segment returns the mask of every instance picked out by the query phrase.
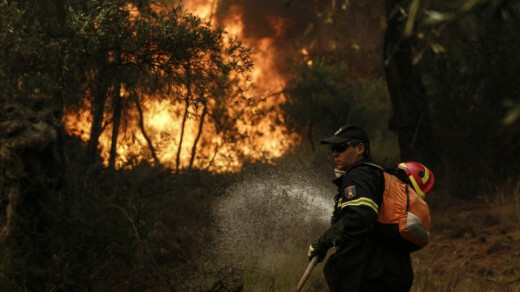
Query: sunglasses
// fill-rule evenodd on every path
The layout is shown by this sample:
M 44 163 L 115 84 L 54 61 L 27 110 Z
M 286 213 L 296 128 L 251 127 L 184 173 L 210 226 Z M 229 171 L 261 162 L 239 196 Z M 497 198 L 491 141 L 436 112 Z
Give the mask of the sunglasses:
M 349 142 L 345 142 L 343 143 L 335 144 L 331 144 L 331 152 L 336 152 L 341 153 L 345 151 L 351 145 L 353 145 L 353 143 Z

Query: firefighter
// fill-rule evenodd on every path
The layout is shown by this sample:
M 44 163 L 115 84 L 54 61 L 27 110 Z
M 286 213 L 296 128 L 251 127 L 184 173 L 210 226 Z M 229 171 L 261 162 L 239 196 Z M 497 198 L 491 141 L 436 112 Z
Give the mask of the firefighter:
M 334 135 L 321 141 L 321 144 L 330 145 L 335 165 L 336 178 L 333 182 L 338 188 L 338 193 L 334 198 L 334 207 L 331 222 L 331 226 L 320 238 L 310 245 L 308 253 L 309 260 L 318 255 L 318 262 L 323 261 L 329 248 L 335 248 L 335 252 L 328 259 L 324 267 L 324 274 L 330 291 L 409 291 L 413 281 L 413 272 L 409 252 L 403 252 L 386 245 L 378 237 L 374 229 L 384 190 L 384 177 L 383 172 L 362 162 L 371 162 L 370 153 L 370 140 L 362 127 L 357 125 L 346 125 L 337 130 Z

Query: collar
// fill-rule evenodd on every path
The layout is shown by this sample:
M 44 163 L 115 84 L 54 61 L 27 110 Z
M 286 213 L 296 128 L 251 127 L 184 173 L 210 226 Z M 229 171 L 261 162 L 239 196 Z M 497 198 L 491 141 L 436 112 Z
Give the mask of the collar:
M 339 169 L 334 169 L 335 177 L 338 178 L 342 177 L 346 172 L 347 171 L 337 170 Z
M 332 182 L 339 187 L 341 187 L 342 183 L 343 177 L 348 171 L 359 164 L 363 162 L 372 162 L 372 159 L 369 157 L 363 157 L 360 161 L 355 164 L 345 171 L 334 169 L 334 171 L 336 178 Z

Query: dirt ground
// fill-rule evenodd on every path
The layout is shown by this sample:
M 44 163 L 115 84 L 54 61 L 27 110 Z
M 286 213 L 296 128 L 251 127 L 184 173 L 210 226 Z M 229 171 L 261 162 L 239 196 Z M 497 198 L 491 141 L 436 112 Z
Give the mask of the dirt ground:
M 518 202 L 496 199 L 492 201 L 480 200 L 472 202 L 459 201 L 454 199 L 448 199 L 441 204 L 432 203 L 432 239 L 429 245 L 419 251 L 412 254 L 416 276 L 413 291 L 520 291 L 520 234 Z

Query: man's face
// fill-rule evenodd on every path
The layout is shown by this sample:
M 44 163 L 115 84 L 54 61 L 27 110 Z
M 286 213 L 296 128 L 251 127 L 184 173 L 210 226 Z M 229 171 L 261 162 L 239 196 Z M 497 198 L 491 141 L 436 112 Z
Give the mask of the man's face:
M 342 147 L 335 147 L 340 144 L 335 144 L 331 145 L 332 154 L 333 156 L 336 169 L 344 171 L 346 170 L 362 159 L 365 147 L 363 143 L 361 143 L 354 145 L 347 143 L 346 149 L 343 151 Z M 335 149 L 339 148 L 339 150 Z

